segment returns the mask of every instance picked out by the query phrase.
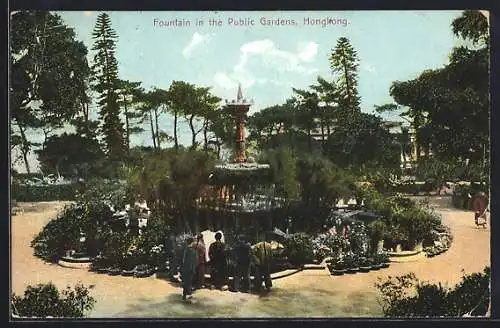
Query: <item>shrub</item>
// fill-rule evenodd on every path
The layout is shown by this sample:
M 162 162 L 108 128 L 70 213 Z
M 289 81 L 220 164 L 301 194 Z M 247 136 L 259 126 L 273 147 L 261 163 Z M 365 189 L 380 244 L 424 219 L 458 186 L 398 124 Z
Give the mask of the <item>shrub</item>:
M 171 219 L 157 216 L 153 216 L 148 219 L 148 224 L 142 231 L 141 237 L 142 235 L 141 243 L 139 246 L 144 252 L 148 254 L 148 264 L 157 265 L 163 264 L 168 260 L 170 255 L 167 252 L 167 247 L 166 242 L 171 231 Z
M 316 260 L 321 261 L 326 258 L 330 257 L 334 258 L 338 258 L 342 250 L 343 242 L 343 238 L 339 235 L 324 234 L 320 234 L 312 240 L 313 253 Z
M 110 181 L 104 182 L 101 181 L 97 182 L 92 182 L 86 185 L 77 195 L 77 199 L 81 202 L 87 203 L 90 202 L 97 202 L 108 205 L 112 207 L 116 210 L 125 208 L 125 205 L 129 203 L 131 197 L 127 193 L 128 189 L 125 185 L 119 182 L 115 181 L 114 182 Z
M 109 208 L 101 203 L 90 202 L 88 203 L 73 204 L 65 207 L 63 211 L 59 213 L 57 217 L 49 222 L 37 236 L 32 240 L 31 245 L 34 249 L 35 255 L 49 261 L 57 262 L 68 250 L 82 248 L 81 251 L 87 251 L 91 256 L 97 253 L 99 246 L 99 231 L 105 221 L 110 219 L 112 214 Z M 82 232 L 86 238 L 85 242 L 80 242 Z
M 378 252 L 373 256 L 373 260 L 375 264 L 381 264 L 390 262 L 390 260 L 388 254 L 384 252 Z
M 462 281 L 453 288 L 449 288 L 442 285 L 419 281 L 413 273 L 397 277 L 390 277 L 385 282 L 380 279 L 375 285 L 381 294 L 380 302 L 385 316 L 390 317 L 414 317 L 437 316 L 462 316 L 467 314 L 478 315 L 484 315 L 488 309 L 490 291 L 489 287 L 490 279 L 490 270 L 487 266 L 482 273 L 475 273 L 463 276 Z
M 60 293 L 53 283 L 39 284 L 35 286 L 28 286 L 24 292 L 24 296 L 12 295 L 12 303 L 16 314 L 22 317 L 45 317 L 49 316 L 56 317 L 83 317 L 85 312 L 90 310 L 94 307 L 95 299 L 90 295 L 89 289 L 78 283 L 74 288 L 68 287 Z
M 369 241 L 364 224 L 361 222 L 357 222 L 352 225 L 352 227 L 348 237 L 349 242 L 351 251 L 358 256 L 362 256 L 367 255 L 368 250 L 369 246 Z
M 111 264 L 117 266 L 121 266 L 125 264 L 125 259 L 129 256 L 135 255 L 134 256 L 138 257 L 145 254 L 141 253 L 141 249 L 137 250 L 137 246 L 140 242 L 140 237 L 137 237 L 132 234 L 133 233 L 118 231 L 110 233 L 104 241 L 104 246 L 102 250 L 102 255 L 109 260 Z
M 379 219 L 378 219 L 371 222 L 367 225 L 367 234 L 370 240 L 370 246 L 372 251 L 375 251 L 377 249 L 377 245 L 379 241 L 383 240 L 385 238 L 388 231 L 387 225 L 383 220 Z
M 15 183 L 11 185 L 11 192 L 12 198 L 20 202 L 31 202 L 54 201 L 72 201 L 76 199 L 76 193 L 78 185 L 74 184 L 54 185 L 33 185 L 23 185 Z
M 285 242 L 285 246 L 286 250 L 285 253 L 289 261 L 293 264 L 302 264 L 311 262 L 314 258 L 312 239 L 308 234 L 304 233 L 295 233 Z
M 440 224 L 441 220 L 440 216 L 425 202 L 416 202 L 400 195 L 385 197 L 376 192 L 372 192 L 366 202 L 366 208 L 382 216 L 381 221 L 386 224 L 387 232 L 384 238 L 389 243 L 401 243 L 405 244 L 409 247 L 413 246 L 418 242 L 432 238 L 432 230 Z M 382 227 L 376 227 L 370 226 L 368 232 L 375 233 L 373 228 L 381 229 Z

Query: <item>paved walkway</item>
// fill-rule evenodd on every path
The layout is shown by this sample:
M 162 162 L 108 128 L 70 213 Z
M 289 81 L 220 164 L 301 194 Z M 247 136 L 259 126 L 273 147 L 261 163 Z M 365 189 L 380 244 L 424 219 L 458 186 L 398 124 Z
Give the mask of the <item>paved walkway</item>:
M 378 316 L 382 315 L 374 283 L 380 278 L 414 272 L 419 279 L 440 282 L 451 286 L 460 281 L 462 274 L 482 271 L 484 267 L 490 263 L 490 229 L 475 229 L 472 212 L 451 209 L 450 197 L 435 197 L 431 199 L 433 206 L 443 215 L 443 223 L 451 228 L 454 238 L 451 248 L 445 253 L 433 258 L 424 258 L 418 262 L 394 263 L 387 269 L 365 273 L 333 277 L 325 270 L 306 270 L 291 276 L 274 281 L 274 287 L 271 293 L 265 296 L 226 292 L 203 290 L 196 293 L 193 304 L 184 304 L 181 300 L 179 287 L 154 277 L 140 278 L 101 275 L 83 270 L 63 268 L 57 265 L 48 264 L 33 256 L 33 251 L 29 246 L 32 239 L 50 219 L 55 217 L 64 204 L 58 203 L 39 203 L 31 207 L 24 203 L 25 213 L 12 218 L 12 291 L 20 295 L 27 285 L 51 281 L 60 288 L 80 282 L 86 285 L 93 285 L 92 294 L 97 300 L 95 308 L 89 316 L 94 317 L 291 317 L 325 317 Z

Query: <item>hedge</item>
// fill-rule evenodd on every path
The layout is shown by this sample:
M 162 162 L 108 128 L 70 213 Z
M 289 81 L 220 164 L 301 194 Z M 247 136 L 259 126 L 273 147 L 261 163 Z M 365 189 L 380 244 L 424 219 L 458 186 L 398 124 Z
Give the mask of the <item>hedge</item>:
M 11 194 L 13 199 L 19 202 L 30 202 L 53 201 L 59 200 L 62 201 L 71 201 L 75 200 L 76 192 L 78 188 L 78 184 L 51 185 L 41 186 L 34 186 L 14 184 L 11 187 Z

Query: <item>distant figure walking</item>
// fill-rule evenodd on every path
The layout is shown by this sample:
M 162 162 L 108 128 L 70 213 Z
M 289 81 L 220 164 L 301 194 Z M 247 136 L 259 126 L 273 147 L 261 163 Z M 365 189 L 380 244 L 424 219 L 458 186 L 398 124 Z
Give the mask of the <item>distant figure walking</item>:
M 197 253 L 197 262 L 196 273 L 194 279 L 194 286 L 197 290 L 205 287 L 206 260 L 206 248 L 204 243 L 203 234 L 198 234 L 197 239 L 196 246 L 195 246 Z
M 474 215 L 476 227 L 480 227 L 486 228 L 487 224 L 487 216 L 489 201 L 488 197 L 485 192 L 480 192 L 471 197 L 471 205 L 473 212 L 474 210 Z
M 187 300 L 187 299 L 192 297 L 192 283 L 196 272 L 197 258 L 196 245 L 193 237 L 189 237 L 186 241 L 186 246 L 184 252 L 182 263 L 181 277 L 183 290 L 183 300 Z
M 222 237 L 222 233 L 218 232 L 215 235 L 215 242 L 212 243 L 209 248 L 209 256 L 210 262 L 212 269 L 212 277 L 213 283 L 217 289 L 222 289 L 226 279 L 226 270 L 227 266 L 226 251 L 226 245 L 221 241 Z
M 262 282 L 264 281 L 265 286 L 268 292 L 272 286 L 272 282 L 270 274 L 270 269 L 272 257 L 272 247 L 270 243 L 266 241 L 262 241 L 252 246 L 253 260 L 256 268 L 255 281 L 255 288 L 258 293 L 262 290 Z
M 234 281 L 234 291 L 248 292 L 250 287 L 250 266 L 252 254 L 251 244 L 246 241 L 244 236 L 240 235 L 238 239 L 237 245 L 235 247 L 236 267 Z

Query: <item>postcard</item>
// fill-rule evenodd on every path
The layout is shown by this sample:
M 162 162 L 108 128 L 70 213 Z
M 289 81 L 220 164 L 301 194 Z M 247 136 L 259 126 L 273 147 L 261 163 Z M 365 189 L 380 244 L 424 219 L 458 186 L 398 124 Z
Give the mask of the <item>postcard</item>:
M 397 318 L 490 317 L 490 63 L 489 12 L 472 10 L 390 11 L 19 11 L 10 12 L 10 34 L 11 266 L 11 315 L 16 320 L 76 317 L 96 319 L 109 318 Z

